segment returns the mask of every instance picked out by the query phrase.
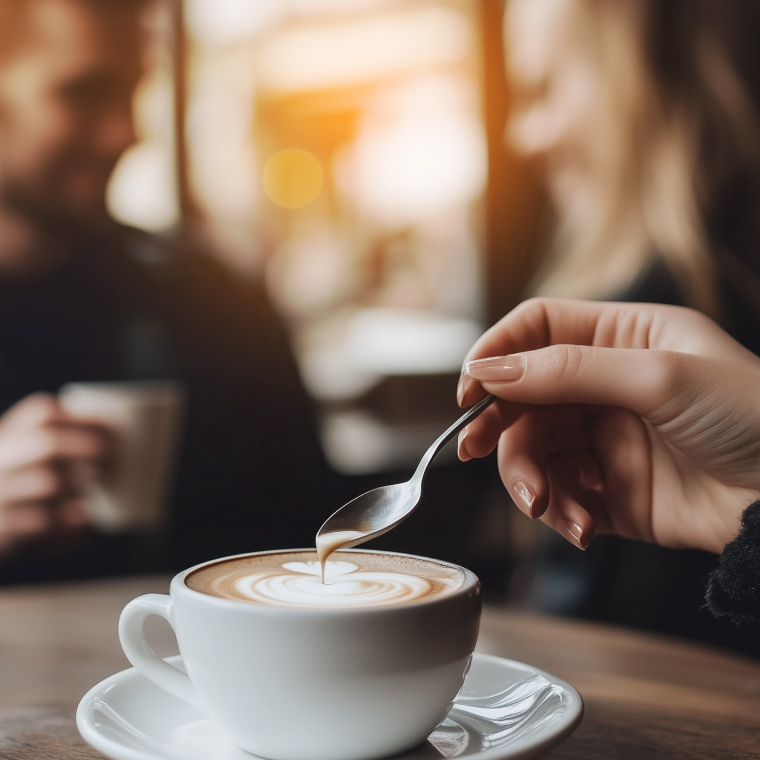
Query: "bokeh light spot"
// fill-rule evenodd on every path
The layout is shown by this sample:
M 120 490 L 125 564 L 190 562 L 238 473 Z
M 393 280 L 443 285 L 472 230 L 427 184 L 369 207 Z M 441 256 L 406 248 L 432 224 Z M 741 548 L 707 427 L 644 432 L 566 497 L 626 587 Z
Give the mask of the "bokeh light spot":
M 300 149 L 286 149 L 275 154 L 266 163 L 263 173 L 263 185 L 268 196 L 278 205 L 288 208 L 298 208 L 308 205 L 317 197 L 322 187 L 324 176 L 322 167 L 318 159 L 308 151 Z

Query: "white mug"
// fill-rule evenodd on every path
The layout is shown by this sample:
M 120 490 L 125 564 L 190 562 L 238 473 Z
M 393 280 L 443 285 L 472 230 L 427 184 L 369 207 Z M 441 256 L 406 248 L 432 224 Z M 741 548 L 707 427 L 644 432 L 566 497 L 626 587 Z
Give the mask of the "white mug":
M 169 595 L 147 594 L 131 601 L 122 612 L 119 624 L 120 641 L 128 659 L 141 674 L 180 700 L 199 706 L 244 750 L 269 760 L 366 760 L 394 756 L 420 745 L 446 716 L 463 683 L 477 639 L 481 605 L 479 579 L 461 567 L 466 580 L 457 590 L 405 604 L 359 608 L 279 607 L 220 598 L 188 588 L 184 580 L 194 569 L 225 560 L 216 560 L 185 571 L 172 578 Z M 144 638 L 144 620 L 153 614 L 165 618 L 174 629 L 187 676 L 154 654 Z
M 128 530 L 154 530 L 160 527 L 166 516 L 166 511 L 174 469 L 185 402 L 185 392 L 182 383 L 175 381 L 148 381 L 144 382 L 84 382 L 67 384 L 59 391 L 59 401 L 64 410 L 74 416 L 102 421 L 112 429 L 116 437 L 117 455 L 114 470 L 106 482 L 89 483 L 85 488 L 88 516 L 94 526 L 105 532 L 112 533 Z

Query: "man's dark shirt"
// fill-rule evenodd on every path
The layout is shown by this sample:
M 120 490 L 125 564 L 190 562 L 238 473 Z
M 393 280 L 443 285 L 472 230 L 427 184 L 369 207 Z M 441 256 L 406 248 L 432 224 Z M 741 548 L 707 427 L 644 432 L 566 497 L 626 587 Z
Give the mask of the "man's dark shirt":
M 168 527 L 160 536 L 104 537 L 91 532 L 72 547 L 33 546 L 12 558 L 0 561 L 0 582 L 82 576 L 100 573 L 181 568 L 209 558 L 253 550 L 310 545 L 322 519 L 338 505 L 334 479 L 323 459 L 309 401 L 301 384 L 283 326 L 260 284 L 238 281 L 203 252 L 174 246 L 125 227 L 105 239 L 84 241 L 78 251 L 52 273 L 30 280 L 0 282 L 0 412 L 36 390 L 55 393 L 68 381 L 182 379 L 189 397 L 179 468 Z

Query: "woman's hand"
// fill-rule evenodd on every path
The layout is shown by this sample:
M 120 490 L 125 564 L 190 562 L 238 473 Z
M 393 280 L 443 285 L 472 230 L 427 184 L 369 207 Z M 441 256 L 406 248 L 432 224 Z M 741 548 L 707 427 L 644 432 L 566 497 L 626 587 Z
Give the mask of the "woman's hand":
M 0 553 L 5 553 L 32 539 L 63 533 L 83 526 L 86 521 L 81 491 L 83 477 L 94 479 L 100 475 L 113 453 L 113 437 L 103 425 L 71 417 L 63 410 L 53 396 L 40 393 L 26 397 L 0 417 Z
M 581 548 L 586 548 L 595 533 L 610 533 L 672 547 L 692 547 L 718 552 L 737 534 L 742 510 L 760 496 L 760 359 L 743 348 L 706 317 L 692 310 L 668 306 L 533 299 L 515 309 L 481 337 L 468 354 L 458 393 L 459 405 L 471 406 L 487 391 L 504 400 L 492 406 L 460 435 L 460 459 L 487 456 L 497 445 L 500 476 L 519 507 L 532 518 L 539 518 Z

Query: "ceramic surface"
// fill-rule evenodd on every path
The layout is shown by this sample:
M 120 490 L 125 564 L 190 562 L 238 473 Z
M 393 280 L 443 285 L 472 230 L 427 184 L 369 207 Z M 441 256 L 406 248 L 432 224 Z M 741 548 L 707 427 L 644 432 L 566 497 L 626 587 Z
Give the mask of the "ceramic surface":
M 460 586 L 410 602 L 368 607 L 275 606 L 223 598 L 193 590 L 184 580 L 198 568 L 217 565 L 217 560 L 180 573 L 170 583 L 170 595 L 147 594 L 130 601 L 120 615 L 119 637 L 128 661 L 147 679 L 212 718 L 242 748 L 252 754 L 277 760 L 375 760 L 399 754 L 419 745 L 446 716 L 463 683 L 477 640 L 481 607 L 479 579 L 470 571 L 451 565 L 463 578 Z M 144 637 L 143 621 L 152 614 L 165 618 L 173 628 L 188 677 L 153 654 Z M 281 551 L 240 555 L 240 559 L 263 557 L 268 561 L 282 562 Z M 302 567 L 293 573 L 311 574 L 309 563 L 288 562 Z M 383 552 L 383 556 L 403 564 L 407 556 Z M 316 559 L 313 551 L 306 551 L 302 559 Z M 342 556 L 358 556 L 367 553 L 359 550 Z
M 420 747 L 402 756 L 406 760 L 435 760 L 454 758 L 472 758 L 476 760 L 525 760 L 539 756 L 571 734 L 582 718 L 583 702 L 578 692 L 570 684 L 528 665 L 487 655 L 475 654 L 462 690 L 448 716 Z M 253 756 L 235 746 L 213 722 L 197 709 L 159 689 L 132 668 L 113 675 L 90 690 L 81 701 L 77 713 L 77 726 L 87 742 L 113 760 L 252 760 Z M 181 667 L 181 657 L 168 658 L 177 667 Z

